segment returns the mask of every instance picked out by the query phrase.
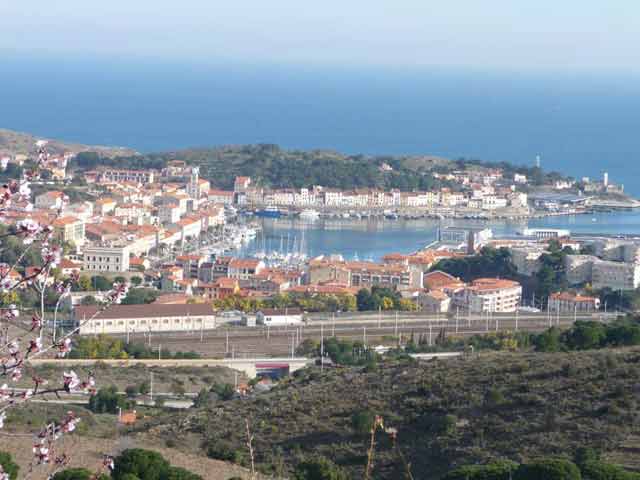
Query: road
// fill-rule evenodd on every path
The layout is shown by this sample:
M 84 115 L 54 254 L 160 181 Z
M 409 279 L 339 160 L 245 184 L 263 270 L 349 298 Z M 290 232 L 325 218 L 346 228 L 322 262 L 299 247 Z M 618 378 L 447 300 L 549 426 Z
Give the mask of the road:
M 247 327 L 228 325 L 208 331 L 132 334 L 129 340 L 133 342 L 144 342 L 154 348 L 168 349 L 172 351 L 195 351 L 204 356 L 242 358 L 269 355 L 290 355 L 305 339 L 336 338 L 362 341 L 369 345 L 382 343 L 394 344 L 410 335 L 426 335 L 428 341 L 435 341 L 435 337 L 442 331 L 447 336 L 468 336 L 499 331 L 516 331 L 539 332 L 555 325 L 561 328 L 569 327 L 576 320 L 595 320 L 607 322 L 616 318 L 618 314 L 614 313 L 603 314 L 553 315 L 542 313 L 479 315 L 461 315 L 450 318 L 440 315 L 428 315 L 412 313 L 386 314 L 343 314 L 338 318 L 312 319 L 298 326 L 266 327 Z

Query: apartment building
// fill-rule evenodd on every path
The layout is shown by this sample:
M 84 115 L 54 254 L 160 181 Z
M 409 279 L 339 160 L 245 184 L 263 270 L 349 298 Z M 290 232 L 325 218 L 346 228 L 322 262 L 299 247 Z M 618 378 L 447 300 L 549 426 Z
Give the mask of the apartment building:
M 593 289 L 609 288 L 612 290 L 634 290 L 640 286 L 640 265 L 635 263 L 619 262 L 597 260 L 593 263 L 592 272 L 592 285 Z
M 112 273 L 121 272 L 127 272 L 129 268 L 130 249 L 128 245 L 120 246 L 90 246 L 85 248 L 83 254 L 83 270 Z
M 515 312 L 520 304 L 522 296 L 522 286 L 517 282 L 509 280 L 492 278 L 482 278 L 474 281 L 463 289 L 454 293 L 453 300 L 454 304 L 475 313 L 493 312 L 494 313 L 506 313 Z
M 64 242 L 71 242 L 77 246 L 82 246 L 85 242 L 85 222 L 78 218 L 70 216 L 64 216 L 54 220 L 53 225 L 55 234 L 58 239 Z
M 227 276 L 239 280 L 247 280 L 260 273 L 265 267 L 264 262 L 260 260 L 247 258 L 239 259 L 241 258 L 233 258 L 228 264 Z
M 131 182 L 141 184 L 148 184 L 153 183 L 156 179 L 156 171 L 151 169 L 143 170 L 121 169 L 105 169 L 100 171 L 99 178 L 101 182 L 111 182 L 115 183 L 126 182 Z
M 208 193 L 208 200 L 213 203 L 227 205 L 232 205 L 234 200 L 234 192 L 232 191 L 219 190 L 215 189 L 210 189 Z
M 158 210 L 158 219 L 161 224 L 165 225 L 176 224 L 180 220 L 181 216 L 181 209 L 177 204 L 169 203 L 159 205 Z

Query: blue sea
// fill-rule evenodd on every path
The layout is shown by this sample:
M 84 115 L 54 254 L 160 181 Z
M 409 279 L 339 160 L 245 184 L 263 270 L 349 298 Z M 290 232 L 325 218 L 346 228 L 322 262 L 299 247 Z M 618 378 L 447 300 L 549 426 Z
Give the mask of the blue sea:
M 292 148 L 327 148 L 349 153 L 380 154 L 434 154 L 453 158 L 462 157 L 533 165 L 537 154 L 541 155 L 543 168 L 555 169 L 574 176 L 600 177 L 606 169 L 612 181 L 623 183 L 629 192 L 640 196 L 640 83 L 636 77 L 621 74 L 492 72 L 437 69 L 382 69 L 346 67 L 305 67 L 286 65 L 193 64 L 107 58 L 83 58 L 13 57 L 4 55 L 0 62 L 0 127 L 84 143 L 128 146 L 146 152 L 188 147 L 265 142 Z

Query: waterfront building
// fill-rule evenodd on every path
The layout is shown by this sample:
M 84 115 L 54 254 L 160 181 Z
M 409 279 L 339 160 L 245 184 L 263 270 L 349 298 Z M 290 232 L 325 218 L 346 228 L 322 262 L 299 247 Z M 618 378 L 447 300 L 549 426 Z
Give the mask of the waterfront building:
M 480 248 L 489 242 L 493 236 L 493 230 L 486 228 L 443 227 L 438 230 L 438 242 L 445 245 L 450 245 L 458 249 L 464 249 L 469 254 L 473 254 Z

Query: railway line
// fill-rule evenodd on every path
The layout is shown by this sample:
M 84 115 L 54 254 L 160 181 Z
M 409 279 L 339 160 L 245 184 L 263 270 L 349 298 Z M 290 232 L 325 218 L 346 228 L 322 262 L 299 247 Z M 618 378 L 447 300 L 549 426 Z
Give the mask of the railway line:
M 183 332 L 153 333 L 141 332 L 118 336 L 124 341 L 144 343 L 157 350 L 167 349 L 173 351 L 193 351 L 205 356 L 239 358 L 252 357 L 258 355 L 293 355 L 300 344 L 307 339 L 318 341 L 322 338 L 336 337 L 345 340 L 360 341 L 368 345 L 381 344 L 391 345 L 404 342 L 411 335 L 423 335 L 430 344 L 439 335 L 462 337 L 497 332 L 515 331 L 540 332 L 552 326 L 567 328 L 577 320 L 594 320 L 608 322 L 617 317 L 616 313 L 601 314 L 551 315 L 547 313 L 528 314 L 471 315 L 448 317 L 441 315 L 367 315 L 345 316 L 323 320 L 313 319 L 299 325 L 291 326 L 267 327 L 263 326 L 247 327 L 228 324 L 214 330 Z

